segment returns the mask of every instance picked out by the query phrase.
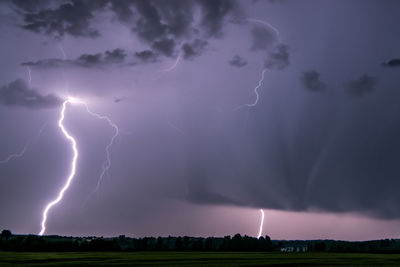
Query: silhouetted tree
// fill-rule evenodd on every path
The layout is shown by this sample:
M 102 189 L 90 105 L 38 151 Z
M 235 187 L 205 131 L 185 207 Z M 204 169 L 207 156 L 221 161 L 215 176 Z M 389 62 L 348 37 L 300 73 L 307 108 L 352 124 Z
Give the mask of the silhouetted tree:
M 1 234 L 1 239 L 3 240 L 4 237 L 5 241 L 9 241 L 8 240 L 12 235 L 11 231 L 9 230 L 4 229 Z

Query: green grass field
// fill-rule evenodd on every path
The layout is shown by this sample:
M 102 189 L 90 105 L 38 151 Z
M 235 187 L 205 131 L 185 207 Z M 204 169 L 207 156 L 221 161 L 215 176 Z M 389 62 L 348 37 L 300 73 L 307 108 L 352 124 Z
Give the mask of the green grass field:
M 229 252 L 225 253 L 213 252 L 133 252 L 84 252 L 52 253 L 0 252 L 0 266 L 18 266 L 22 265 L 35 266 L 72 266 L 76 265 L 107 266 L 111 265 L 130 266 L 204 266 L 400 266 L 400 255 L 390 254 L 385 255 L 381 254 L 350 254 L 328 253 L 293 253 L 289 254 L 277 253 L 239 253 Z

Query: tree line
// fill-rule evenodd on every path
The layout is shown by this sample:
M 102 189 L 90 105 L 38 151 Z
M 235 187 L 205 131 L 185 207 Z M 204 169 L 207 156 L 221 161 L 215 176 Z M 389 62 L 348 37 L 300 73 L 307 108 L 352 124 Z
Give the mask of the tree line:
M 400 253 L 400 241 L 396 239 L 392 239 L 358 242 L 324 240 L 272 241 L 269 236 L 257 238 L 237 234 L 233 236 L 217 237 L 196 237 L 182 236 L 175 237 L 171 236 L 154 238 L 156 237 L 133 238 L 122 235 L 118 237 L 109 238 L 97 237 L 79 237 L 53 236 L 21 235 L 14 235 L 8 230 L 2 230 L 0 238 L 0 250 L 5 251 L 57 251 L 61 252 L 68 251 L 262 251 L 266 252 L 271 251 L 294 252 L 357 252 L 390 253 Z

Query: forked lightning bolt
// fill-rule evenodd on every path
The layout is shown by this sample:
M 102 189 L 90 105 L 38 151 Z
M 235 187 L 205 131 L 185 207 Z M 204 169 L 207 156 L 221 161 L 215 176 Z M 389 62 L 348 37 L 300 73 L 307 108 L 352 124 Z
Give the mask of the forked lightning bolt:
M 179 53 L 174 63 L 169 67 L 163 70 L 165 72 L 167 72 L 171 71 L 176 68 L 181 59 L 182 53 Z
M 259 230 L 258 237 L 256 238 L 260 238 L 262 235 L 263 230 L 264 218 L 264 213 L 263 209 L 260 209 L 261 216 L 261 220 Z
M 255 101 L 253 103 L 245 104 L 239 106 L 234 110 L 237 110 L 247 106 L 248 107 L 253 107 L 257 105 L 259 99 L 259 95 L 258 90 L 261 87 L 265 77 L 265 73 L 267 70 L 267 68 L 264 68 L 261 73 L 261 77 L 258 83 L 258 85 L 254 88 L 254 92 L 256 97 Z M 278 29 L 273 26 L 269 23 L 265 21 L 253 18 L 247 18 L 246 21 L 250 22 L 264 24 L 262 25 L 266 26 L 274 31 L 277 37 L 279 43 L 280 39 L 280 33 Z M 261 219 L 259 231 L 258 238 L 260 238 L 262 234 L 264 218 L 264 213 L 263 209 L 260 209 L 261 215 Z
M 10 155 L 5 159 L 4 160 L 0 160 L 0 164 L 6 164 L 10 162 L 12 160 L 16 158 L 20 158 L 20 157 L 24 156 L 25 153 L 31 144 L 33 140 L 32 139 L 28 140 L 23 148 L 19 153 L 15 153 Z M 44 123 L 42 127 L 40 129 L 36 137 L 37 138 L 41 135 L 44 129 L 47 124 L 48 123 Z
M 74 103 L 74 101 L 68 98 L 68 99 L 64 101 L 62 106 L 60 118 L 58 122 L 58 125 L 64 135 L 70 142 L 72 147 L 73 153 L 73 158 L 71 164 L 71 170 L 69 175 L 65 184 L 60 191 L 57 198 L 49 203 L 45 208 L 43 212 L 43 218 L 41 224 L 41 230 L 39 233 L 40 236 L 44 234 L 46 227 L 47 215 L 50 209 L 55 205 L 60 202 L 63 197 L 64 193 L 68 188 L 75 175 L 76 171 L 76 165 L 78 157 L 77 143 L 73 136 L 71 136 L 65 128 L 63 123 L 65 116 L 66 105 L 69 103 Z
M 269 23 L 265 21 L 259 19 L 251 18 L 247 18 L 246 20 L 250 22 L 259 23 L 264 25 L 273 30 L 277 36 L 277 37 L 279 41 L 280 35 L 280 33 L 278 29 L 273 26 Z
M 119 129 L 117 125 L 113 123 L 109 117 L 102 115 L 100 115 L 91 111 L 86 103 L 82 102 L 81 102 L 85 107 L 88 113 L 93 116 L 98 118 L 99 119 L 107 121 L 108 124 L 114 129 L 114 133 L 110 141 L 107 145 L 105 150 L 106 152 L 106 160 L 103 164 L 102 167 L 102 171 L 99 177 L 95 190 L 95 193 L 99 188 L 101 183 L 105 175 L 111 166 L 110 153 L 110 151 L 109 151 L 113 144 L 115 139 L 119 134 Z
M 52 207 L 61 201 L 65 192 L 69 187 L 74 177 L 75 177 L 77 160 L 79 155 L 75 138 L 68 133 L 63 124 L 65 116 L 65 111 L 68 103 L 75 104 L 80 104 L 84 105 L 86 109 L 89 114 L 103 120 L 105 120 L 114 128 L 115 132 L 110 142 L 106 148 L 106 162 L 103 166 L 102 172 L 98 181 L 96 189 L 97 190 L 100 184 L 103 177 L 111 165 L 109 154 L 109 150 L 112 145 L 114 140 L 118 134 L 118 128 L 107 116 L 103 116 L 93 112 L 89 108 L 85 101 L 70 97 L 63 102 L 59 122 L 58 120 L 58 125 L 64 135 L 66 139 L 70 141 L 73 152 L 73 157 L 71 163 L 71 170 L 68 177 L 66 182 L 59 192 L 59 193 L 56 199 L 47 204 L 44 210 L 41 225 L 41 230 L 38 235 L 43 235 L 46 229 L 46 224 L 48 216 L 48 213 Z
M 30 140 L 29 142 L 27 142 L 23 148 L 19 153 L 15 153 L 10 155 L 5 159 L 4 160 L 0 160 L 0 164 L 5 164 L 9 163 L 12 159 L 22 157 L 25 153 L 30 144 Z
M 256 96 L 256 98 L 254 102 L 253 103 L 245 104 L 239 106 L 235 109 L 237 110 L 247 106 L 248 107 L 252 107 L 256 106 L 259 100 L 259 96 L 258 89 L 261 87 L 265 77 L 265 72 L 267 71 L 266 67 L 265 70 L 264 68 L 261 74 L 261 77 L 259 81 L 257 86 L 254 88 L 254 92 Z

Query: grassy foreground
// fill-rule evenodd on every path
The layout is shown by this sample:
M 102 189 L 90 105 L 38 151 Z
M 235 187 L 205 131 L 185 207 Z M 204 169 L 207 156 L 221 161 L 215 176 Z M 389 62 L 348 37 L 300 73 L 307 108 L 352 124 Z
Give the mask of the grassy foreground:
M 111 265 L 130 266 L 166 266 L 270 266 L 400 266 L 400 254 L 352 254 L 330 253 L 292 253 L 288 254 L 280 253 L 263 253 L 251 252 L 247 253 L 221 252 L 130 252 L 70 252 L 58 253 L 36 252 L 31 253 L 23 252 L 0 252 L 0 266 L 18 266 L 22 265 L 35 266 L 71 266 L 76 265 L 107 266 Z

